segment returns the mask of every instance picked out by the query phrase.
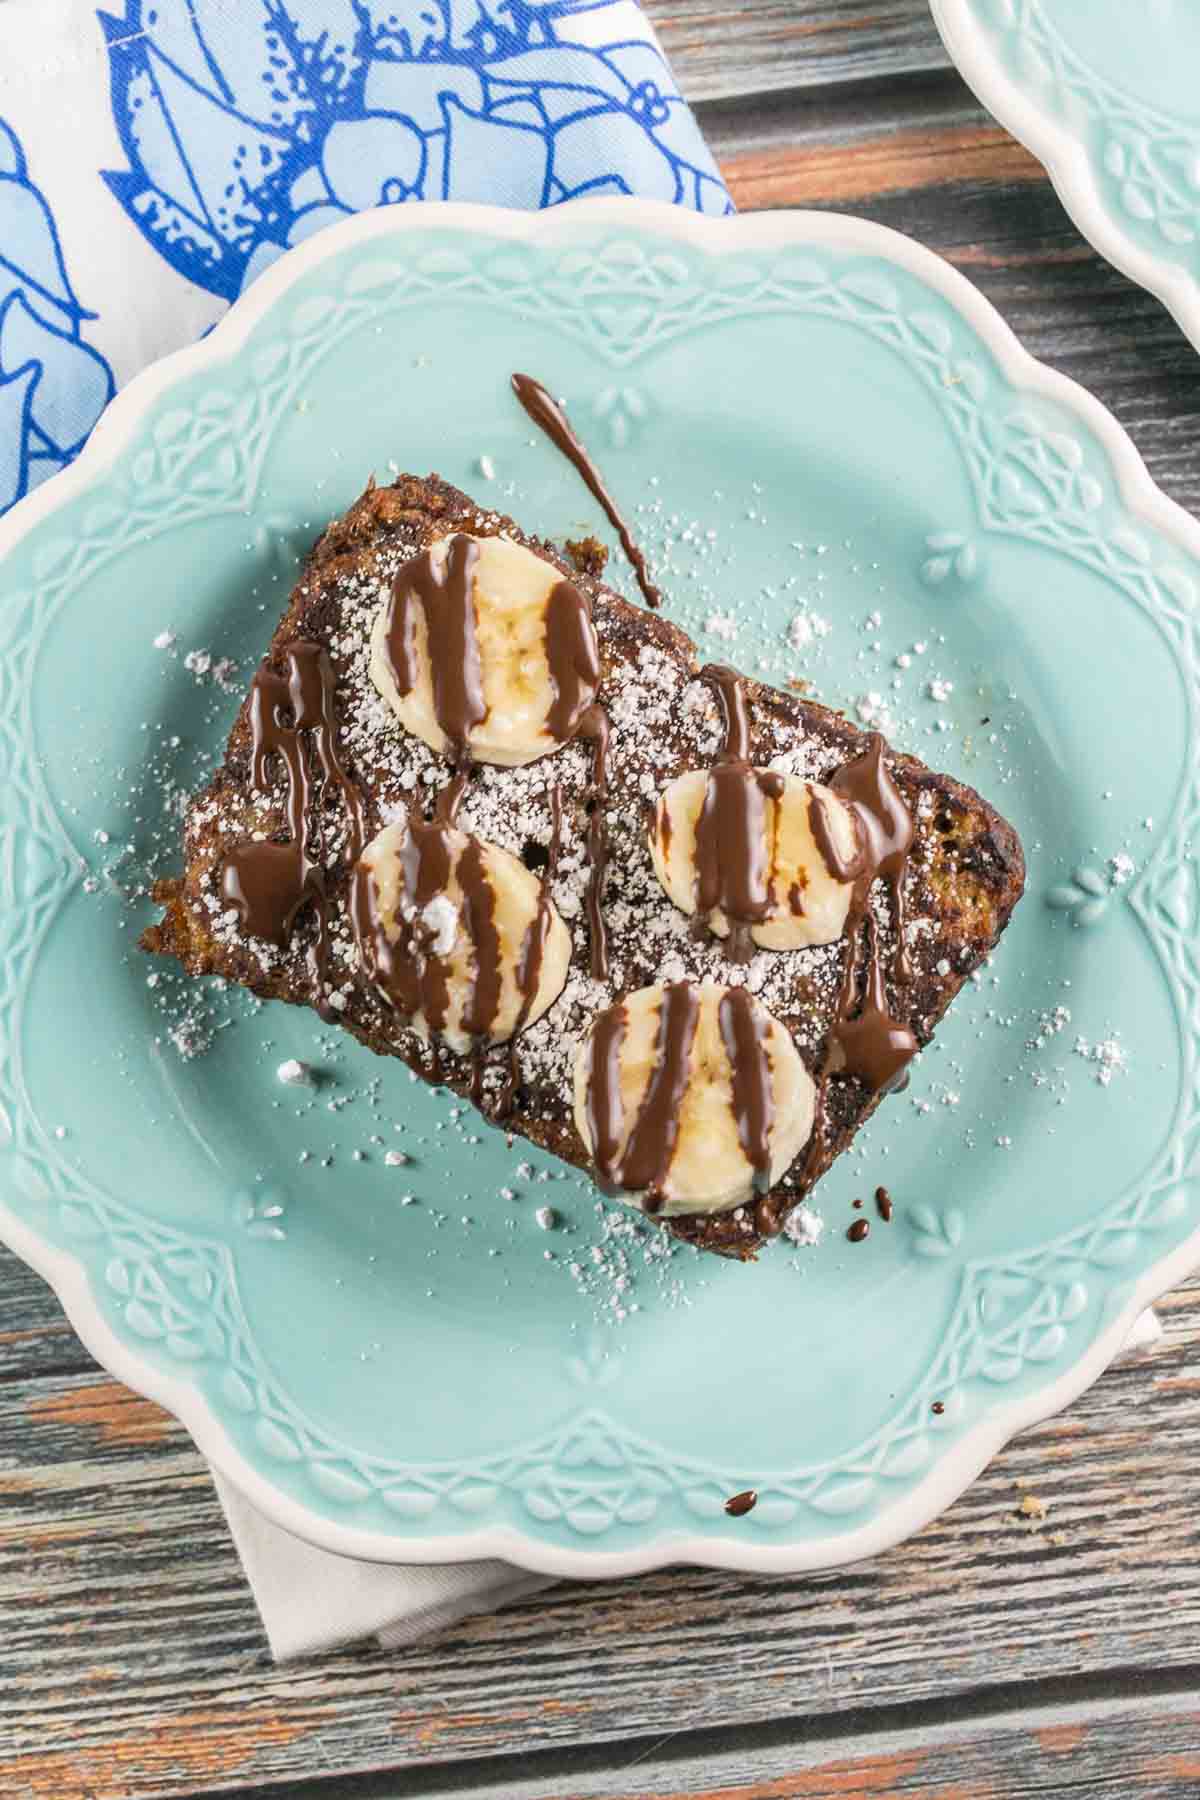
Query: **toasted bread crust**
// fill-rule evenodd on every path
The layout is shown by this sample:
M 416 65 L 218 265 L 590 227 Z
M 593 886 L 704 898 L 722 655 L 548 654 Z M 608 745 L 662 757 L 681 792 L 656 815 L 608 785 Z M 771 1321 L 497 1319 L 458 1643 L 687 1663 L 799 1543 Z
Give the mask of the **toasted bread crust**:
M 691 976 L 728 979 L 720 946 L 693 947 L 665 895 L 644 874 L 644 835 L 653 794 L 675 775 L 711 760 L 712 708 L 695 676 L 700 660 L 690 639 L 669 620 L 627 602 L 599 579 L 600 560 L 589 543 L 575 562 L 437 478 L 402 475 L 389 487 L 372 486 L 317 540 L 271 642 L 267 659 L 277 671 L 292 640 L 317 640 L 329 650 L 338 678 L 338 755 L 362 795 L 368 837 L 415 794 L 432 791 L 434 759 L 364 694 L 363 632 L 397 563 L 457 528 L 481 536 L 502 532 L 554 563 L 589 594 L 602 652 L 601 698 L 613 713 L 613 759 L 608 804 L 615 844 L 604 901 L 611 919 L 613 980 L 607 985 L 590 981 L 583 918 L 574 918 L 573 976 L 562 999 L 516 1048 L 523 1080 L 502 1126 L 586 1170 L 590 1161 L 572 1119 L 570 1082 L 562 1078 L 572 1045 L 595 1013 L 625 991 L 661 978 L 664 954 Z M 906 885 L 911 981 L 888 985 L 889 1008 L 925 1044 L 959 988 L 995 946 L 1023 889 L 1025 863 L 1015 830 L 977 792 L 899 753 L 891 759 L 892 774 L 914 817 L 916 832 Z M 260 796 L 250 784 L 250 696 L 238 711 L 220 769 L 188 809 L 184 874 L 157 889 L 164 917 L 142 935 L 145 951 L 177 958 L 192 975 L 220 975 L 266 998 L 313 1006 L 322 1001 L 309 952 L 311 926 L 301 914 L 288 949 L 279 953 L 233 929 L 217 893 L 221 858 L 251 831 L 285 834 L 281 793 Z M 758 758 L 795 759 L 809 779 L 823 779 L 863 750 L 865 734 L 828 707 L 746 678 Z M 762 998 L 790 1029 L 814 1077 L 824 1068 L 845 944 L 818 951 L 763 953 Z M 491 771 L 467 793 L 467 829 L 508 830 L 517 842 L 543 812 L 548 783 L 560 784 L 577 841 L 588 780 L 583 748 L 572 746 L 522 772 Z M 789 1207 L 804 1197 L 872 1113 L 880 1097 L 854 1076 L 829 1077 L 822 1125 L 776 1191 Z M 373 1052 L 399 1057 L 427 1079 L 435 1073 L 429 1049 L 357 978 L 347 951 L 344 987 L 332 996 L 340 1022 Z M 747 1209 L 666 1221 L 678 1237 L 726 1255 L 750 1258 L 763 1241 Z M 343 923 L 350 872 L 345 839 L 332 832 L 325 875 L 330 909 Z M 472 1082 L 467 1060 L 445 1055 L 437 1079 L 466 1098 Z M 496 1113 L 500 1052 L 494 1078 L 485 1083 L 482 1110 Z M 886 950 L 892 923 L 881 902 L 876 914 Z

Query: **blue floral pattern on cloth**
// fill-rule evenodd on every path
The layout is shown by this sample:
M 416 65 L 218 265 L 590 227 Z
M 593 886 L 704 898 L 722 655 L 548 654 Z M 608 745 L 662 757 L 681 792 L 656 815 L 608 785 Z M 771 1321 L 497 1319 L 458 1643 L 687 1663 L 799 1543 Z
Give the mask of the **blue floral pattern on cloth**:
M 73 460 L 115 390 L 109 363 L 83 339 L 83 325 L 97 316 L 83 309 L 70 284 L 54 219 L 41 192 L 31 179 L 24 152 L 13 129 L 0 117 L 0 516 L 40 482 Z
M 733 210 L 726 190 L 636 0 L 237 0 L 128 0 L 124 18 L 100 15 L 108 40 L 113 112 L 129 166 L 104 177 L 121 205 L 152 246 L 184 276 L 230 300 L 286 249 L 363 207 L 431 199 L 538 208 L 586 194 L 632 193 L 718 214 Z

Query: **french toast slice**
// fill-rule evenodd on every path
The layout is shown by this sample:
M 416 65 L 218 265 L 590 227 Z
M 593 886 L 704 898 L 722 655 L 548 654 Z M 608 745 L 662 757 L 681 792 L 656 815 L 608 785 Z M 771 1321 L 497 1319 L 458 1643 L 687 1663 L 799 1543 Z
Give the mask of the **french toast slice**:
M 219 975 L 265 998 L 317 1008 L 378 1054 L 397 1056 L 422 1076 L 470 1097 L 493 1122 L 586 1170 L 592 1162 L 572 1112 L 575 1053 L 599 1015 L 633 991 L 659 982 L 743 984 L 788 1031 L 822 1098 L 808 1145 L 769 1192 L 725 1211 L 664 1217 L 665 1228 L 701 1248 L 746 1260 L 774 1235 L 875 1109 L 883 1091 L 839 1063 L 834 1050 L 851 939 L 788 951 L 758 950 L 736 965 L 724 940 L 696 936 L 657 879 L 646 839 L 656 797 L 674 776 L 711 765 L 721 746 L 722 714 L 691 639 L 668 619 L 625 600 L 604 583 L 594 542 L 570 557 L 437 478 L 401 475 L 389 486 L 371 486 L 317 539 L 267 651 L 263 670 L 285 679 L 291 645 L 318 646 L 328 656 L 329 710 L 319 755 L 306 748 L 304 791 L 313 865 L 277 943 L 249 933 L 222 876 L 239 844 L 292 842 L 298 822 L 281 762 L 255 755 L 254 691 L 239 709 L 220 768 L 186 811 L 183 873 L 155 891 L 165 912 L 140 940 L 148 952 L 176 958 L 194 976 Z M 354 869 L 361 847 L 399 817 L 431 817 L 448 763 L 399 723 L 370 678 L 370 633 L 399 568 L 453 534 L 506 538 L 536 553 L 586 596 L 595 632 L 609 739 L 603 813 L 608 845 L 599 898 L 607 940 L 607 972 L 596 974 L 589 911 L 589 825 L 597 804 L 593 750 L 580 739 L 521 767 L 475 764 L 463 778 L 457 823 L 542 874 L 550 857 L 554 789 L 562 810 L 550 893 L 573 941 L 565 982 L 554 1003 L 505 1047 L 459 1056 L 407 1026 L 364 973 L 354 931 Z M 995 946 L 1023 889 L 1024 861 L 1016 831 L 976 792 L 910 756 L 886 752 L 887 767 L 912 820 L 913 838 L 901 881 L 905 957 L 898 957 L 896 908 L 877 882 L 868 905 L 889 1015 L 925 1046 L 957 991 Z M 868 734 L 812 699 L 743 678 L 753 762 L 826 784 L 868 748 Z

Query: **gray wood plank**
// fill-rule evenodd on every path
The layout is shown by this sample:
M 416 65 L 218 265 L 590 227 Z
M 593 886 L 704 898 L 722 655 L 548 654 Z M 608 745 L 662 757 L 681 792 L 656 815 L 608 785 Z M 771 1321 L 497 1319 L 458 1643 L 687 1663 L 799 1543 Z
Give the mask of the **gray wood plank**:
M 95 1366 L 64 1317 L 56 1296 L 48 1285 L 6 1248 L 0 1245 L 0 1382 L 13 1377 L 80 1371 Z
M 810 1579 L 747 1579 L 713 1572 L 671 1571 L 631 1583 L 571 1585 L 401 1654 L 356 1649 L 284 1670 L 273 1668 L 202 1464 L 175 1423 L 103 1376 L 62 1376 L 0 1385 L 0 1791 L 67 1797 L 83 1783 L 133 1799 L 366 1768 L 440 1764 L 513 1750 L 560 1750 L 673 1732 L 845 1716 L 861 1728 L 874 1709 L 979 1694 L 1062 1670 L 1134 1679 L 1192 1665 L 1200 1626 L 1200 1468 L 1189 1451 L 1200 1423 L 1200 1283 L 1171 1298 L 1166 1345 L 1110 1373 L 1068 1417 L 1025 1434 L 940 1521 L 895 1553 L 840 1574 Z M 1028 1490 L 1048 1505 L 1045 1521 L 1030 1523 L 1018 1509 Z
M 1016 1718 L 993 1714 L 975 1719 L 910 1723 L 868 1737 L 771 1730 L 736 1733 L 676 1733 L 611 1747 L 611 1760 L 598 1765 L 594 1755 L 516 1757 L 337 1781 L 336 1800 L 483 1800 L 505 1793 L 527 1800 L 848 1800 L 1044 1800 L 1088 1800 L 1107 1792 L 1116 1800 L 1194 1800 L 1200 1773 L 1200 1694 L 1142 1701 L 1108 1696 L 1083 1703 L 1029 1708 Z M 320 1788 L 270 1787 L 268 1800 L 319 1800 Z
M 924 0 L 757 0 L 750 7 L 733 0 L 648 0 L 647 6 L 684 94 L 694 100 L 875 80 L 944 69 L 950 65 Z

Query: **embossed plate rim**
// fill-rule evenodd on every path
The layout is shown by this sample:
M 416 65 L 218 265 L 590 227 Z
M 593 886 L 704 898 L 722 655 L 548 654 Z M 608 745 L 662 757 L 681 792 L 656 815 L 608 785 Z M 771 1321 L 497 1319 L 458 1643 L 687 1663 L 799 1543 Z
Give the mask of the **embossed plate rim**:
M 977 15 L 978 0 L 929 0 L 934 21 L 949 56 L 978 99 L 1012 135 L 1042 162 L 1063 205 L 1082 235 L 1119 271 L 1162 301 L 1195 347 L 1200 350 L 1200 280 L 1169 260 L 1153 255 L 1138 244 L 1102 196 L 1086 145 L 1063 122 L 1037 103 L 1003 68 Z
M 855 1531 L 773 1545 L 737 1542 L 685 1530 L 619 1551 L 562 1547 L 510 1526 L 484 1526 L 466 1535 L 419 1539 L 346 1526 L 287 1494 L 239 1452 L 198 1386 L 154 1366 L 109 1327 L 93 1297 L 82 1261 L 44 1240 L 0 1200 L 0 1237 L 53 1285 L 81 1339 L 106 1368 L 180 1417 L 201 1450 L 258 1508 L 292 1533 L 333 1552 L 385 1562 L 446 1562 L 498 1557 L 528 1569 L 559 1576 L 621 1576 L 680 1562 L 779 1574 L 845 1564 L 883 1551 L 926 1524 L 967 1487 L 985 1464 L 1016 1432 L 1069 1404 L 1103 1371 L 1122 1344 L 1139 1312 L 1200 1262 L 1200 1229 L 1145 1269 L 1082 1355 L 1055 1379 L 1020 1399 L 994 1405 L 945 1449 L 926 1476 Z M 1026 352 L 990 303 L 942 259 L 907 238 L 872 223 L 836 214 L 793 212 L 709 221 L 664 204 L 620 199 L 575 202 L 543 214 L 516 214 L 490 208 L 443 204 L 365 213 L 307 242 L 266 273 L 206 340 L 161 362 L 135 379 L 113 403 L 77 464 L 23 501 L 0 525 L 0 559 L 36 525 L 70 503 L 112 464 L 153 403 L 179 380 L 222 365 L 298 280 L 352 246 L 434 228 L 542 244 L 571 241 L 583 221 L 598 234 L 611 227 L 639 230 L 722 256 L 816 245 L 880 258 L 921 281 L 955 310 L 1015 387 L 1069 409 L 1093 436 L 1111 467 L 1123 506 L 1200 561 L 1200 525 L 1156 488 L 1131 440 L 1098 400 Z

